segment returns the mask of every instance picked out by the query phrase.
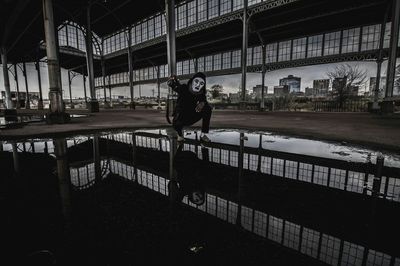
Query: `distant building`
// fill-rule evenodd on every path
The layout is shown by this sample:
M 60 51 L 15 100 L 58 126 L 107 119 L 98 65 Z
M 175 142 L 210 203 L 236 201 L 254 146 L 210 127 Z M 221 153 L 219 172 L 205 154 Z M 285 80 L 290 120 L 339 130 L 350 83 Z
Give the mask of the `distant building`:
M 379 97 L 383 98 L 385 96 L 386 82 L 386 77 L 381 77 L 381 80 L 379 86 Z M 370 79 L 369 88 L 369 92 L 370 96 L 373 96 L 375 91 L 376 83 L 376 77 L 371 77 Z
M 328 79 L 321 79 L 319 80 L 314 80 L 313 82 L 313 86 L 315 94 L 313 94 L 314 96 L 325 97 L 328 95 L 329 86 L 330 84 L 330 80 Z
M 341 89 L 345 88 L 345 87 L 347 83 L 347 78 L 345 77 L 343 78 L 335 78 L 332 83 L 332 91 L 333 95 L 338 94 Z
M 238 93 L 229 93 L 229 101 L 232 103 L 236 103 L 240 102 L 240 94 Z
M 281 79 L 280 78 L 279 85 L 281 86 L 285 86 L 286 84 L 289 88 L 289 92 L 292 93 L 300 92 L 301 84 L 301 79 L 300 77 L 296 77 L 292 75 L 289 75 L 288 77 Z
M 359 86 L 350 86 L 349 92 L 349 96 L 358 96 L 359 90 Z
M 307 87 L 306 89 L 305 87 L 305 96 L 310 97 L 316 97 L 317 95 L 317 90 L 315 88 L 311 88 Z
M 254 87 L 253 88 L 253 95 L 255 99 L 261 99 L 262 97 L 262 85 L 258 85 Z M 266 95 L 268 91 L 268 87 L 266 86 L 264 86 L 264 94 Z
M 285 85 L 281 86 L 275 86 L 274 89 L 274 95 L 278 97 L 280 96 L 284 96 L 289 94 L 289 87 L 288 85 Z

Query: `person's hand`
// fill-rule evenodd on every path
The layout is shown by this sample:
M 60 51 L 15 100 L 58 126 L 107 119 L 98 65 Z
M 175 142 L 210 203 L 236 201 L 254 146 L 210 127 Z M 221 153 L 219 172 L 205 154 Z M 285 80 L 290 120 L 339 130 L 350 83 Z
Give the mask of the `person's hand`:
M 176 75 L 172 75 L 172 77 L 171 75 L 167 81 L 167 85 L 172 88 L 176 87 L 179 83 L 179 80 L 178 80 Z
M 205 104 L 205 102 L 198 102 L 196 108 L 195 107 L 196 112 L 201 112 Z

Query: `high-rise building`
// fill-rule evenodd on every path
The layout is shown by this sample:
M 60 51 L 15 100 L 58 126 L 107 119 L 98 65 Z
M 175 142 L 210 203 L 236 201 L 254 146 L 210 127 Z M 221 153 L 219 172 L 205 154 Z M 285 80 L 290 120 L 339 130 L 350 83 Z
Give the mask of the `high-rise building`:
M 379 86 L 379 97 L 383 98 L 385 94 L 386 82 L 386 77 L 381 77 L 381 80 Z M 370 77 L 369 90 L 370 97 L 371 96 L 373 96 L 375 92 L 376 82 L 376 77 Z
M 262 85 L 258 85 L 254 87 L 253 88 L 253 96 L 257 99 L 261 99 L 262 97 Z M 264 94 L 266 95 L 268 91 L 268 87 L 266 86 L 264 86 Z
M 274 89 L 274 96 L 284 96 L 289 94 L 289 87 L 288 85 L 285 85 L 281 86 L 275 86 Z
M 328 93 L 330 82 L 330 80 L 328 79 L 318 79 L 320 80 L 315 80 L 313 81 L 313 85 L 315 96 L 327 97 Z
M 301 79 L 300 77 L 296 77 L 292 75 L 289 75 L 288 77 L 281 79 L 280 78 L 279 85 L 281 86 L 285 86 L 286 84 L 289 88 L 289 92 L 291 93 L 295 93 L 300 92 L 301 84 Z
M 345 77 L 343 78 L 335 78 L 332 83 L 332 91 L 333 95 L 335 95 L 337 94 L 346 87 L 347 83 L 347 78 Z

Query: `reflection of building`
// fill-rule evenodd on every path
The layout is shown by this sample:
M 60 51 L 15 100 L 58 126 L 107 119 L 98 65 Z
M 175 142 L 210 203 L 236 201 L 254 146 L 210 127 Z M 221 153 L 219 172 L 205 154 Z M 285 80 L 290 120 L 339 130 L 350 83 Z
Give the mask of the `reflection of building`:
M 274 95 L 279 97 L 280 96 L 284 96 L 289 94 L 289 87 L 288 85 L 285 85 L 281 86 L 275 86 L 274 89 Z
M 318 96 L 325 97 L 328 95 L 329 86 L 330 84 L 330 80 L 328 79 L 322 79 L 318 80 L 314 80 L 313 83 L 313 88 L 315 89 L 315 93 L 314 96 Z
M 281 79 L 280 78 L 279 85 L 282 86 L 287 85 L 289 88 L 289 92 L 291 93 L 296 92 L 300 92 L 301 82 L 301 78 L 299 77 L 294 77 L 293 75 L 289 75 L 288 77 Z

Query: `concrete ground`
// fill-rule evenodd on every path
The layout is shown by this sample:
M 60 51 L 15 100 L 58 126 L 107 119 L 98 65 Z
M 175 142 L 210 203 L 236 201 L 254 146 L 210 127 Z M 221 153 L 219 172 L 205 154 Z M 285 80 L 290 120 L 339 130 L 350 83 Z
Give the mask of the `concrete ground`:
M 235 128 L 251 130 L 262 130 L 294 136 L 299 136 L 314 139 L 340 141 L 363 145 L 373 148 L 400 151 L 400 114 L 396 114 L 385 116 L 366 113 L 324 113 L 302 112 L 269 112 L 214 110 L 211 123 L 211 128 Z M 20 128 L 0 130 L 0 139 L 16 139 L 35 136 L 35 137 L 46 136 L 64 135 L 94 131 L 106 131 L 112 129 L 156 128 L 169 126 L 165 117 L 165 111 L 149 110 L 144 109 L 130 110 L 103 110 L 99 113 L 92 113 L 86 117 L 72 118 L 71 123 L 60 125 L 47 125 L 43 123 L 32 123 Z M 43 112 L 32 110 L 19 110 L 19 114 L 42 114 Z M 83 110 L 70 110 L 70 114 L 89 114 Z

